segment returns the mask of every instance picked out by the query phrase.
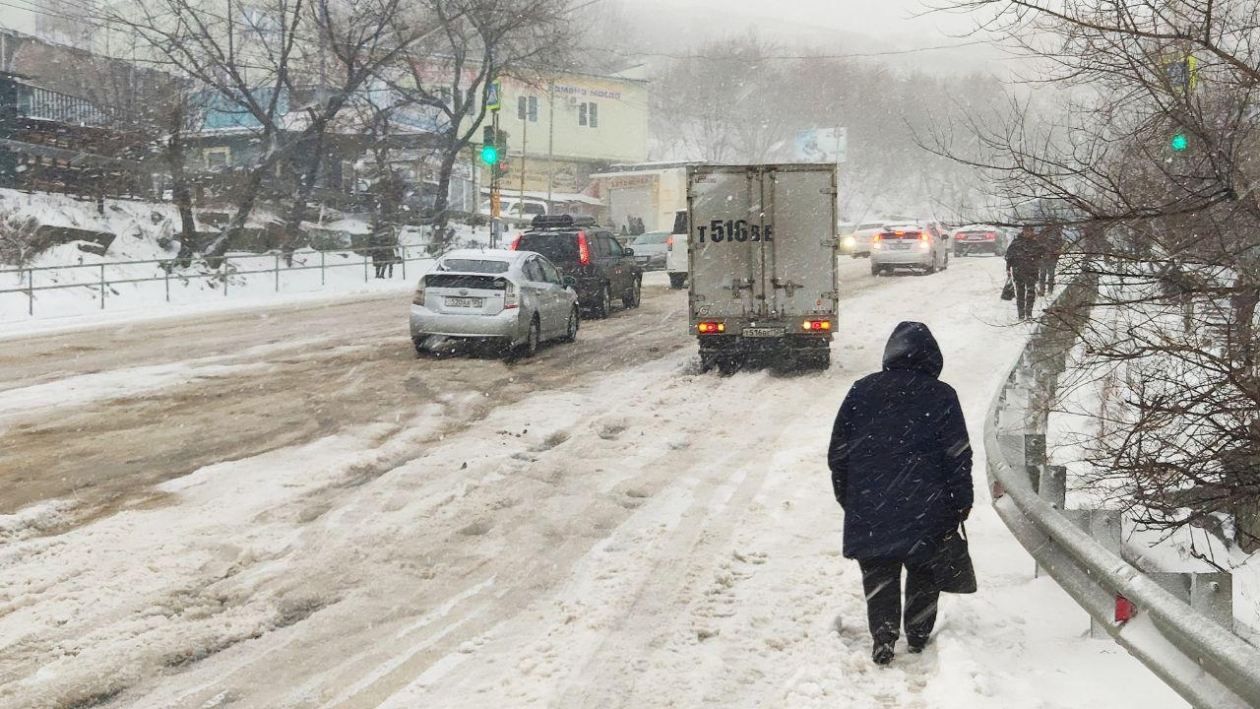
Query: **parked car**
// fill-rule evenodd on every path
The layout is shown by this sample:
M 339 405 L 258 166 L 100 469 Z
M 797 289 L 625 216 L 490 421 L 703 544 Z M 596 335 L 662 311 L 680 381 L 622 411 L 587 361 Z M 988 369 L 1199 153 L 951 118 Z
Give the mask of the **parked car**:
M 410 316 L 410 332 L 418 354 L 446 341 L 496 342 L 505 346 L 509 352 L 520 352 L 527 356 L 535 354 L 542 342 L 558 339 L 569 342 L 576 340 L 579 324 L 578 296 L 574 288 L 575 281 L 562 275 L 557 267 L 540 254 L 524 251 L 466 249 L 449 252 L 438 261 L 433 270 L 421 278 L 414 293 Z
M 596 226 L 590 217 L 557 216 L 537 217 L 532 221 L 532 229 L 518 236 L 512 244 L 512 250 L 536 252 L 546 257 L 559 268 L 562 274 L 573 278 L 581 311 L 596 318 L 605 318 L 612 312 L 614 298 L 620 299 L 625 308 L 637 308 L 640 302 L 643 269 L 636 263 L 634 250 L 622 248 L 609 230 Z
M 881 221 L 859 223 L 849 237 L 852 241 L 846 248 L 845 239 L 841 239 L 841 249 L 846 251 L 854 258 L 871 257 L 871 246 L 874 236 L 883 229 L 885 222 Z
M 673 229 L 667 244 L 666 269 L 669 275 L 671 289 L 681 289 L 686 287 L 689 269 L 688 237 L 689 233 L 687 210 L 678 210 L 675 215 L 675 221 Z
M 974 224 L 961 227 L 954 234 L 953 251 L 956 256 L 963 257 L 971 254 L 984 253 L 999 255 L 1005 254 L 1005 235 L 996 226 L 980 224 Z
M 638 235 L 633 238 L 629 245 L 633 250 L 636 262 L 643 271 L 656 271 L 665 269 L 671 233 L 667 231 L 655 231 Z
M 529 198 L 521 199 L 517 197 L 505 197 L 500 199 L 500 216 L 507 218 L 522 219 L 531 219 L 536 216 L 544 216 L 548 214 L 548 206 L 546 201 L 538 199 Z M 479 211 L 482 215 L 491 216 L 491 203 L 488 199 L 480 204 Z
M 947 236 L 939 233 L 935 228 L 926 224 L 913 223 L 887 225 L 873 237 L 871 245 L 871 274 L 875 276 L 901 268 L 918 269 L 930 274 L 948 267 L 949 252 Z

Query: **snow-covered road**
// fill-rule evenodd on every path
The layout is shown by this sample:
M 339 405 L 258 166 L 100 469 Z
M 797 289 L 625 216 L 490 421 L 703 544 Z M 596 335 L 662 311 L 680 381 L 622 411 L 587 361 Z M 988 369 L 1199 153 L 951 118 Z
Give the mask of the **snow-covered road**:
M 1048 579 L 1032 580 L 1032 564 L 987 505 L 982 456 L 977 460 L 977 510 L 969 527 L 983 590 L 974 597 L 946 598 L 937 640 L 922 657 L 901 654 L 889 670 L 871 665 L 857 565 L 839 556 L 841 515 L 832 498 L 823 455 L 832 417 L 850 382 L 877 367 L 884 340 L 897 320 L 918 319 L 932 326 L 946 354 L 945 379 L 959 389 L 977 446 L 986 405 L 1023 336 L 996 295 L 1002 268 L 996 259 L 960 259 L 937 276 L 870 279 L 864 261 L 843 262 L 845 300 L 831 370 L 822 376 L 698 375 L 684 319 L 685 294 L 653 288 L 641 309 L 584 328 L 579 345 L 549 349 L 535 361 L 511 367 L 489 360 L 413 360 L 403 332 L 403 303 L 378 300 L 375 308 L 293 312 L 262 340 L 267 323 L 241 320 L 226 351 L 188 325 L 182 347 L 140 327 L 119 334 L 137 357 L 85 350 L 78 361 L 60 361 L 73 338 L 0 343 L 0 354 L 24 373 L 0 385 L 21 407 L 0 404 L 0 440 L 17 452 L 3 463 L 0 527 L 0 706 L 265 707 L 769 706 L 776 707 L 1180 707 L 1175 696 L 1110 642 L 1084 640 L 1087 618 Z

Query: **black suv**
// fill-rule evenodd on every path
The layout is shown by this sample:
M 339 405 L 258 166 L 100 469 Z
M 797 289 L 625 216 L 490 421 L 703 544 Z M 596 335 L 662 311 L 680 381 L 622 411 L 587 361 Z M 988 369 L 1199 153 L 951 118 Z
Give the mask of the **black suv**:
M 536 252 L 543 255 L 559 268 L 563 274 L 575 278 L 580 308 L 586 315 L 604 319 L 611 312 L 613 299 L 620 299 L 626 308 L 637 308 L 641 298 L 642 269 L 636 264 L 633 250 L 621 246 L 610 231 L 596 226 L 592 218 L 560 215 L 534 217 L 530 230 L 518 236 L 511 246 L 513 250 Z

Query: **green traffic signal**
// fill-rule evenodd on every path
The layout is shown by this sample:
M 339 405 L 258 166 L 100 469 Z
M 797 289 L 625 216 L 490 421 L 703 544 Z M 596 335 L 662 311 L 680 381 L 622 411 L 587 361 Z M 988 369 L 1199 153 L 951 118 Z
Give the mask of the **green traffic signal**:
M 499 161 L 499 149 L 494 145 L 486 144 L 481 148 L 480 157 L 481 161 L 487 165 L 496 165 Z
M 1171 139 L 1170 143 L 1171 149 L 1175 152 L 1183 152 L 1187 150 L 1189 145 L 1188 138 L 1185 133 L 1176 133 Z

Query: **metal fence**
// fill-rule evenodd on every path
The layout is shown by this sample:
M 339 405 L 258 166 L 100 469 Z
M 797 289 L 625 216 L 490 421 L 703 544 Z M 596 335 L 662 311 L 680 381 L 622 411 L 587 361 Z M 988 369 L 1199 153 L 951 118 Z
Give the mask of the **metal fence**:
M 280 292 L 286 274 L 319 270 L 321 287 L 326 286 L 328 272 L 338 269 L 361 268 L 365 284 L 374 278 L 378 265 L 393 278 L 395 273 L 405 281 L 408 277 L 408 264 L 432 261 L 424 246 L 386 246 L 357 248 L 341 251 L 297 251 L 291 264 L 281 252 L 223 256 L 213 268 L 206 260 L 198 258 L 187 268 L 177 268 L 178 259 L 121 261 L 37 267 L 0 269 L 0 280 L 16 275 L 20 287 L 0 288 L 0 297 L 19 294 L 27 297 L 27 315 L 34 316 L 38 293 L 71 289 L 87 289 L 99 297 L 99 309 L 106 309 L 111 286 L 163 282 L 165 302 L 171 302 L 172 283 L 180 284 L 198 280 L 216 281 L 221 284 L 223 296 L 228 296 L 232 289 L 232 279 L 267 274 L 271 276 L 275 292 Z M 155 267 L 162 275 L 128 277 L 120 270 L 146 266 Z M 56 282 L 49 277 L 70 276 L 70 282 Z
M 1233 617 L 1229 574 L 1148 574 L 1122 558 L 1119 513 L 1106 510 L 1065 510 L 1065 470 L 1047 464 L 1046 436 L 1050 404 L 1076 339 L 1072 332 L 1087 319 L 1097 290 L 1097 279 L 1087 275 L 1073 282 L 1051 305 L 1050 316 L 1037 329 L 993 401 L 985 425 L 984 442 L 995 510 L 1036 561 L 1039 571 L 1045 571 L 1090 614 L 1095 634 L 1113 638 L 1196 707 L 1260 707 L 1260 651 L 1231 632 Z

